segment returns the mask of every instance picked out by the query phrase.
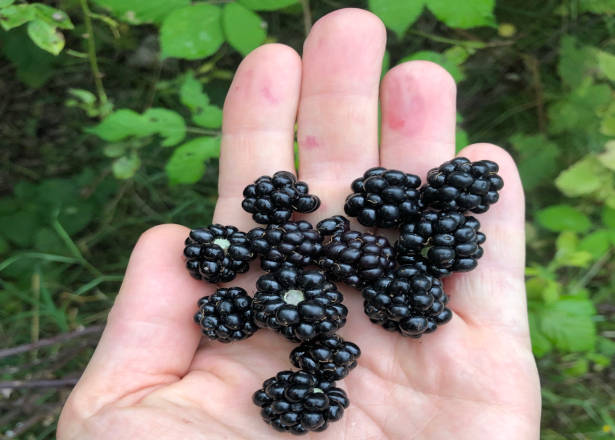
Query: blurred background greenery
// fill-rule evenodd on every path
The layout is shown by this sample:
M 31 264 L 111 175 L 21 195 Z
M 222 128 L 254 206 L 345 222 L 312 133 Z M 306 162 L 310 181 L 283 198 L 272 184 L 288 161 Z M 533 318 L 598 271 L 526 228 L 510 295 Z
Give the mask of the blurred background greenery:
M 368 8 L 380 16 L 390 31 L 383 71 L 408 59 L 427 59 L 441 64 L 454 76 L 459 86 L 458 147 L 477 140 L 504 145 L 518 161 L 527 194 L 527 282 L 533 346 L 543 383 L 543 439 L 598 439 L 615 437 L 615 322 L 615 265 L 612 257 L 615 239 L 615 0 L 366 0 L 210 0 L 48 0 L 38 3 L 15 0 L 0 0 L 0 353 L 0 438 L 53 439 L 55 422 L 64 399 L 89 358 L 120 283 L 130 251 L 141 231 L 158 223 L 175 222 L 198 227 L 209 222 L 215 202 L 222 101 L 242 56 L 263 42 L 280 41 L 299 49 L 312 22 L 329 11 L 348 6 Z

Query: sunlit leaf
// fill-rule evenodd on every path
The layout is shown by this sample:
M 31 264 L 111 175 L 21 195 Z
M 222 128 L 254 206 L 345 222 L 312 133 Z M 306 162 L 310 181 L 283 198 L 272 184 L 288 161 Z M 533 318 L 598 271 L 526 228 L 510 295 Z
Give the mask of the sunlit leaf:
M 244 56 L 264 42 L 266 37 L 266 22 L 262 20 L 259 16 L 250 10 L 236 3 L 229 3 L 224 6 L 222 20 L 226 38 L 230 45 Z
M 423 9 L 425 0 L 368 0 L 369 9 L 381 19 L 387 27 L 395 32 L 399 38 L 403 37 L 407 29 L 414 23 L 421 13 Z
M 176 148 L 166 166 L 165 170 L 171 184 L 191 184 L 197 182 L 203 175 L 205 171 L 205 162 L 211 158 L 219 157 L 220 151 L 220 137 L 199 137 L 188 142 Z

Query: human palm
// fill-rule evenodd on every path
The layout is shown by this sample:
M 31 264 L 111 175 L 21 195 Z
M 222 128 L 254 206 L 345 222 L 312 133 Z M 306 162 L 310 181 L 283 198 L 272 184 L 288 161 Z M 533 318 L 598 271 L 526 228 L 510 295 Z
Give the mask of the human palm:
M 380 165 L 422 175 L 431 167 L 453 157 L 455 128 L 455 83 L 445 71 L 433 64 L 416 60 L 393 68 L 383 79 L 379 94 L 382 113 L 381 142 L 378 149 L 378 111 L 380 68 L 386 37 L 381 21 L 366 11 L 347 9 L 329 14 L 316 23 L 305 43 L 302 61 L 292 49 L 281 45 L 265 45 L 244 58 L 225 102 L 218 203 L 213 221 L 248 229 L 254 225 L 241 208 L 243 186 L 257 177 L 283 169 L 292 170 L 294 125 L 297 118 L 300 153 L 299 175 L 323 201 L 321 208 L 306 218 L 314 221 L 340 212 L 351 181 L 369 167 Z M 359 366 L 337 385 L 346 390 L 352 403 L 341 420 L 321 433 L 307 434 L 310 439 L 529 439 L 538 437 L 540 410 L 539 382 L 530 346 L 524 290 L 523 194 L 513 160 L 500 148 L 482 143 L 467 147 L 461 154 L 475 160 L 488 158 L 499 163 L 505 183 L 500 202 L 480 218 L 486 235 L 485 254 L 474 272 L 447 277 L 445 284 L 454 318 L 434 333 L 415 340 L 390 333 L 371 323 L 363 313 L 361 295 L 354 289 L 343 289 L 350 318 L 339 334 L 362 347 Z M 190 278 L 180 256 L 188 229 L 177 225 L 162 225 L 147 231 L 135 246 L 123 284 L 98 347 L 86 371 L 67 402 L 58 425 L 58 439 L 256 439 L 289 438 L 264 423 L 250 397 L 264 380 L 289 367 L 288 356 L 294 345 L 269 330 L 261 330 L 247 340 L 230 344 L 201 340 L 199 329 L 192 321 L 198 299 L 216 288 Z M 250 292 L 258 272 L 256 268 L 234 281 Z

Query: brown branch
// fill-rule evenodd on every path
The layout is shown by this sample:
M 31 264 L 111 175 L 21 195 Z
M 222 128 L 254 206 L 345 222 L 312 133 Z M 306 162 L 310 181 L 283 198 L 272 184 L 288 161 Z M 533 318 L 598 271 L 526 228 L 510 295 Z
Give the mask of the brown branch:
M 304 24 L 306 38 L 309 33 L 311 29 L 312 24 L 312 20 L 311 11 L 309 0 L 301 0 L 301 5 L 302 5 Z
M 0 350 L 0 359 L 28 352 L 44 347 L 68 341 L 73 339 L 91 335 L 97 335 L 102 331 L 103 327 L 102 325 L 95 325 L 71 332 L 60 334 L 52 338 L 43 339 L 36 342 Z
M 68 378 L 66 379 L 40 380 L 24 380 L 4 381 L 0 381 L 0 389 L 7 389 L 30 388 L 57 388 L 70 386 L 74 386 L 77 382 L 79 378 Z

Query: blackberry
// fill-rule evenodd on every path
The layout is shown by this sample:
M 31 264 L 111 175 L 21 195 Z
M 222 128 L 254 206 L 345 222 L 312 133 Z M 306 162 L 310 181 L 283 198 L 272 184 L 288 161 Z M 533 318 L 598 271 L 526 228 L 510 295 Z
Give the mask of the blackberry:
M 476 218 L 457 212 L 443 212 L 425 211 L 416 222 L 403 224 L 400 228 L 400 235 L 395 245 L 399 264 L 413 264 L 422 261 L 426 266 L 429 273 L 435 276 L 442 277 L 458 271 L 469 271 L 477 267 L 477 261 L 483 254 L 483 250 L 480 245 L 485 242 L 486 237 L 483 233 L 479 232 L 480 224 Z
M 232 287 L 230 288 L 219 288 L 210 296 L 205 296 L 198 301 L 199 311 L 195 314 L 194 319 L 196 323 L 200 324 L 203 333 L 211 339 L 226 343 L 244 339 L 252 335 L 258 328 L 253 321 L 252 312 L 252 300 L 245 290 L 239 287 Z
M 314 374 L 301 370 L 296 372 L 288 371 L 280 371 L 277 375 L 266 380 L 261 388 L 254 393 L 252 398 L 254 403 L 261 408 L 261 415 L 265 422 L 278 431 L 296 434 L 304 434 L 310 431 L 323 431 L 327 428 L 329 423 L 337 421 L 343 416 L 344 411 L 349 405 L 349 400 L 344 390 L 335 387 L 335 382 L 320 379 Z
M 424 205 L 438 210 L 483 213 L 487 211 L 490 205 L 496 202 L 499 198 L 498 191 L 503 188 L 504 183 L 501 177 L 497 174 L 499 167 L 495 162 L 487 160 L 472 162 L 463 157 L 458 157 L 441 165 L 429 171 L 427 177 L 427 183 L 421 190 L 421 198 Z
M 298 267 L 306 266 L 319 256 L 322 250 L 322 238 L 318 231 L 314 230 L 311 224 L 306 221 L 290 222 L 281 225 L 269 225 L 265 228 L 256 228 L 250 231 L 248 235 L 253 252 L 261 257 L 261 268 L 269 272 L 279 270 L 284 262 L 288 262 Z
M 257 291 L 254 296 L 253 303 L 254 318 L 257 326 L 272 328 L 293 342 L 299 342 L 308 341 L 320 335 L 330 334 L 335 332 L 346 324 L 347 308 L 342 304 L 343 296 L 332 282 L 328 281 L 322 272 L 315 270 L 304 270 L 285 263 L 280 270 L 260 277 L 257 282 Z
M 237 273 L 243 273 L 249 270 L 249 262 L 255 258 L 250 248 L 250 244 L 246 234 L 233 226 L 224 226 L 217 223 L 204 228 L 192 230 L 185 242 L 184 254 L 187 259 L 186 266 L 191 275 L 197 279 L 203 279 L 211 283 L 226 282 L 233 280 Z
M 452 312 L 445 306 L 448 300 L 443 290 L 441 280 L 426 273 L 416 266 L 408 265 L 399 267 L 396 271 L 381 278 L 363 290 L 364 310 L 372 322 L 380 325 L 389 331 L 397 331 L 403 335 L 418 338 L 423 334 L 435 331 L 438 325 L 446 324 L 452 317 Z
M 377 166 L 366 171 L 363 176 L 353 181 L 351 186 L 353 193 L 348 196 L 345 202 L 344 209 L 347 215 L 357 218 L 360 224 L 370 227 L 392 228 L 403 222 L 411 221 L 421 211 L 420 193 L 418 189 L 421 183 L 420 177 L 412 174 L 407 174 L 397 170 L 389 170 Z
M 243 192 L 244 199 L 242 203 L 243 209 L 252 215 L 253 220 L 260 224 L 283 224 L 290 220 L 293 212 L 307 213 L 315 211 L 320 205 L 319 197 L 308 194 L 308 187 L 305 182 L 297 181 L 295 176 L 287 171 L 278 171 L 272 176 L 263 176 L 257 179 L 254 183 L 247 186 Z
M 325 239 L 321 257 L 317 261 L 318 266 L 334 281 L 340 281 L 351 286 L 359 287 L 384 275 L 395 266 L 394 251 L 386 238 L 369 233 L 364 233 L 357 231 L 348 230 L 349 221 L 340 215 L 330 219 L 325 219 L 317 225 L 317 229 L 325 235 L 330 231 L 337 231 L 327 240 Z
M 346 341 L 336 334 L 328 336 L 321 336 L 309 342 L 304 342 L 293 350 L 290 355 L 290 361 L 296 367 L 309 372 L 327 380 L 334 381 L 339 380 L 347 376 L 352 369 L 356 367 L 358 359 L 361 353 L 359 347 L 352 342 Z

